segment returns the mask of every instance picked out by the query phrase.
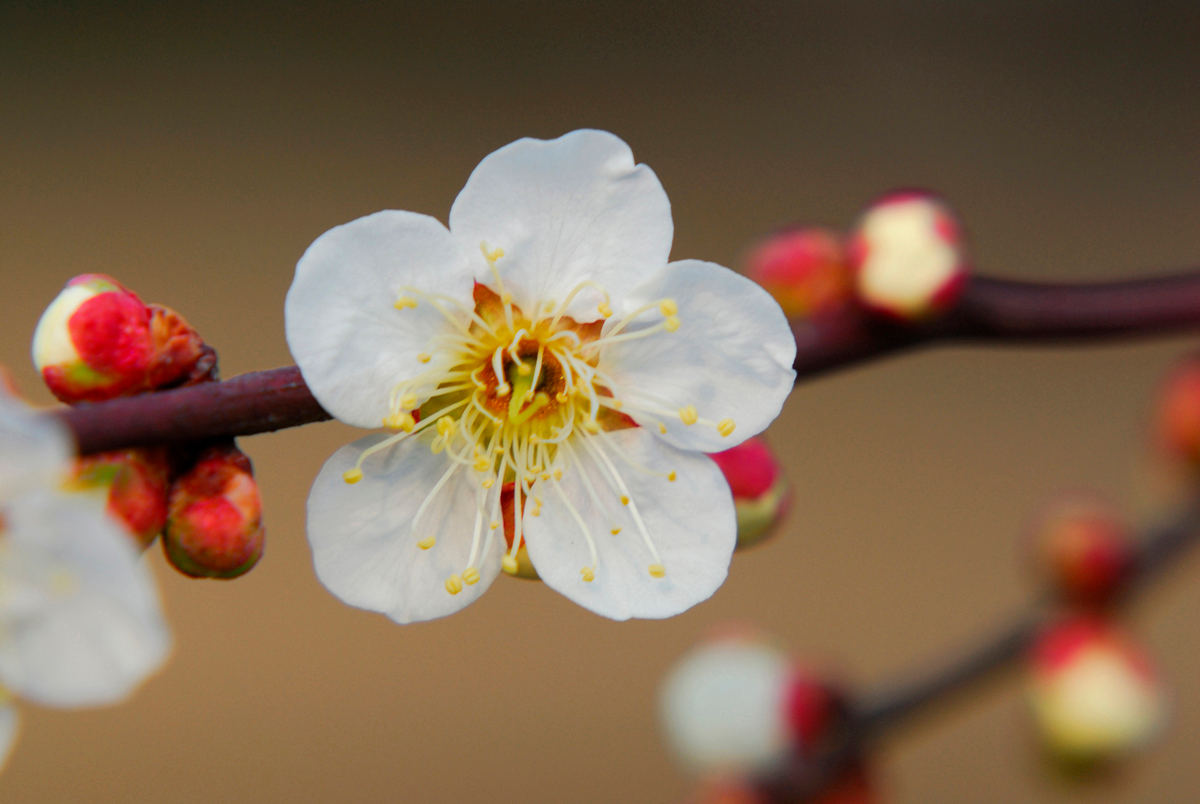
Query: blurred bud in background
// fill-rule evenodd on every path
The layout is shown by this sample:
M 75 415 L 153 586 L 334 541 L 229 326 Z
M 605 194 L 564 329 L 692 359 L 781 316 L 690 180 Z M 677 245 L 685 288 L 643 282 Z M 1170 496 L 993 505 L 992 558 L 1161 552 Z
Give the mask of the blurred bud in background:
M 1146 653 L 1126 634 L 1099 617 L 1078 616 L 1048 626 L 1029 650 L 1028 691 L 1035 724 L 1048 754 L 1072 768 L 1085 768 L 1120 758 L 1143 745 L 1162 728 L 1166 715 L 1166 700 L 1162 684 Z
M 195 577 L 227 579 L 238 577 L 251 569 L 261 557 L 264 546 L 264 532 L 261 520 L 261 502 L 249 459 L 232 444 L 210 447 L 174 483 L 170 491 L 167 526 L 163 541 L 166 555 L 171 564 L 185 574 Z
M 1066 602 L 1085 607 L 1100 606 L 1112 600 L 1120 590 L 1134 556 L 1129 529 L 1114 505 L 1098 496 L 1074 493 L 1064 495 L 1049 502 L 1032 522 L 1030 530 L 1038 570 Z
M 147 391 L 180 381 L 189 374 L 205 354 L 203 341 L 179 315 L 165 308 L 145 305 L 138 296 L 112 278 L 98 274 L 75 276 L 45 310 L 35 330 L 32 348 L 33 361 L 51 392 L 63 402 L 99 401 Z
M 1200 470 L 1200 355 L 1192 355 L 1180 361 L 1168 375 L 1159 392 L 1156 416 L 1156 429 L 1160 445 L 1170 456 L 1184 463 L 1193 471 Z
M 770 535 L 789 510 L 792 496 L 790 485 L 784 476 L 779 462 L 762 438 L 754 437 L 731 449 L 709 455 L 718 465 L 730 486 L 734 499 L 738 528 L 737 547 L 741 549 L 758 543 Z
M 142 549 L 148 548 L 162 531 L 167 517 L 167 494 L 169 479 L 169 462 L 167 451 L 162 448 L 132 448 L 96 454 L 76 459 L 68 485 L 75 490 L 99 491 L 105 495 L 107 510 L 119 521 L 123 523 L 137 545 Z
M 862 214 L 849 239 L 847 253 L 860 303 L 874 312 L 902 322 L 930 318 L 947 309 L 957 301 L 968 275 L 968 263 L 960 226 L 954 213 L 942 199 L 923 191 L 899 191 L 888 194 L 871 204 Z
M 668 743 L 680 760 L 694 771 L 719 778 L 759 774 L 778 769 L 787 759 L 799 756 L 823 739 L 840 709 L 828 687 L 821 680 L 799 669 L 787 655 L 760 637 L 747 634 L 727 634 L 702 643 L 685 655 L 668 674 L 661 689 L 660 712 Z
M 748 276 L 766 289 L 777 301 L 789 319 L 814 318 L 838 312 L 852 304 L 854 299 L 853 284 L 840 237 L 837 233 L 826 229 L 812 227 L 784 230 L 770 236 L 753 248 L 745 258 L 745 270 Z

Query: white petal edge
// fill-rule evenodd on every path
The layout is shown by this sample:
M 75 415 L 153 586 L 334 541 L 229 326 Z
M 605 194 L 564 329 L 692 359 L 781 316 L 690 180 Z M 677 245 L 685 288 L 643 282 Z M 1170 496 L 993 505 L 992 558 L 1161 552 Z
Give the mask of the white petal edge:
M 409 438 L 368 458 L 362 466 L 363 479 L 348 485 L 342 477 L 362 452 L 388 436 L 377 433 L 342 447 L 325 462 L 308 497 L 308 534 L 317 576 L 331 592 L 349 605 L 382 613 L 399 623 L 425 621 L 452 614 L 473 602 L 489 587 L 499 573 L 504 543 L 502 534 L 496 534 L 486 555 L 482 552 L 475 565 L 481 575 L 479 581 L 452 596 L 444 587 L 447 577 L 464 572 L 472 541 L 479 477 L 470 467 L 459 467 L 421 516 L 417 536 L 409 526 L 419 507 L 452 464 L 444 454 L 433 455 L 428 447 L 432 433 Z M 422 551 L 416 541 L 432 534 L 436 540 L 432 548 Z
M 31 489 L 60 482 L 74 447 L 65 426 L 46 414 L 37 412 L 22 401 L 0 390 L 0 501 L 14 498 Z
M 626 301 L 625 312 L 666 297 L 676 301 L 680 326 L 676 332 L 661 331 L 645 337 L 616 343 L 603 350 L 599 366 L 612 381 L 616 397 L 626 402 L 625 412 L 658 434 L 660 422 L 666 429 L 663 439 L 683 449 L 716 452 L 728 449 L 765 429 L 777 417 L 794 383 L 795 338 L 778 303 L 756 283 L 722 266 L 707 262 L 689 260 L 674 262 L 644 284 Z M 694 406 L 699 416 L 715 423 L 731 418 L 736 426 L 730 436 L 722 436 L 712 423 L 684 424 L 677 412 L 688 405 Z M 664 319 L 656 310 L 642 315 L 622 331 L 630 334 L 656 325 Z M 639 413 L 639 402 L 660 408 L 660 414 Z
M 361 427 L 379 427 L 389 411 L 389 394 L 397 384 L 433 367 L 418 360 L 419 353 L 437 353 L 430 345 L 431 338 L 455 326 L 428 301 L 418 300 L 417 306 L 399 310 L 394 306 L 406 286 L 456 299 L 463 309 L 446 306 L 456 321 L 464 322 L 473 306 L 473 281 L 469 262 L 439 220 L 415 213 L 389 210 L 375 213 L 329 230 L 315 240 L 300 259 L 285 304 L 286 340 L 307 384 L 320 404 L 339 420 Z
M 0 702 L 0 773 L 4 769 L 15 745 L 20 726 L 18 712 L 9 699 Z M 2 690 L 0 696 L 7 695 Z
M 478 255 L 481 242 L 506 253 L 496 264 L 502 280 L 514 299 L 530 314 L 535 302 L 561 301 L 583 280 L 602 285 L 616 299 L 640 283 L 647 273 L 666 264 L 674 234 L 669 201 L 655 173 L 645 165 L 635 164 L 629 145 L 608 131 L 576 130 L 553 140 L 521 139 L 494 152 L 481 160 L 455 201 L 450 212 L 450 231 L 464 246 Z M 600 295 L 590 288 L 573 301 L 567 313 L 581 321 L 596 320 Z M 495 283 L 481 254 L 477 260 L 477 278 L 495 289 Z
M 90 706 L 119 702 L 165 662 L 171 642 L 152 577 L 124 531 L 101 511 L 97 502 L 84 496 L 47 493 L 28 495 L 5 509 L 7 528 L 0 569 L 0 682 L 23 698 L 45 705 L 63 707 Z
M 544 501 L 539 517 L 524 517 L 524 535 L 530 559 L 545 584 L 589 610 L 615 620 L 671 617 L 710 597 L 726 577 L 736 538 L 735 514 L 730 490 L 716 463 L 704 455 L 677 450 L 638 427 L 594 436 L 630 491 L 632 506 L 621 505 L 619 489 L 611 485 L 603 464 L 579 444 L 571 447 L 580 460 L 573 465 L 564 462 L 559 495 L 555 481 L 538 481 L 533 492 Z M 580 569 L 591 564 L 587 541 L 562 497 L 566 496 L 589 529 L 599 556 L 591 582 L 583 581 Z M 636 506 L 661 561 L 649 551 L 631 512 Z M 660 579 L 649 575 L 649 565 L 662 562 L 667 574 Z M 621 456 L 662 476 L 649 476 L 626 463 Z M 673 483 L 664 476 L 672 470 L 677 474 Z M 589 492 L 584 473 L 596 494 Z

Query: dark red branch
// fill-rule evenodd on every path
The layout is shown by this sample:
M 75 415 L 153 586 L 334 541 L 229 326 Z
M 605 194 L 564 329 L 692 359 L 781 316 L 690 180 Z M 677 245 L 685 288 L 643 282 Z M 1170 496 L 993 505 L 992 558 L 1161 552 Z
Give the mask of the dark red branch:
M 1061 342 L 1073 340 L 1143 336 L 1200 328 L 1200 271 L 1155 279 L 1084 285 L 1051 285 L 977 277 L 969 282 L 956 307 L 941 318 L 917 327 L 876 319 L 853 307 L 833 317 L 794 323 L 798 349 L 795 367 L 800 380 L 926 343 L 956 341 L 999 343 Z M 252 434 L 305 424 L 330 418 L 310 394 L 296 367 L 240 375 L 230 380 L 73 408 L 59 413 L 75 433 L 82 454 L 133 445 L 172 443 Z

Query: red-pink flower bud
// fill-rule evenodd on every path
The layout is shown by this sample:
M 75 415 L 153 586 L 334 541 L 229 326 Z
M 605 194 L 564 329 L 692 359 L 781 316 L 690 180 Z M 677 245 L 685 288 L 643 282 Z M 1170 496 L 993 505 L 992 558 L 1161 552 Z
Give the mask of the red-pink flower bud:
M 854 298 L 853 283 L 840 237 L 832 231 L 818 228 L 802 228 L 779 232 L 769 237 L 751 251 L 745 261 L 747 275 L 765 288 L 776 300 L 789 318 L 812 318 L 835 312 L 846 307 Z
M 96 454 L 76 459 L 72 476 L 68 482 L 73 488 L 103 491 L 107 496 L 107 511 L 124 524 L 133 539 L 142 549 L 147 548 L 162 531 L 166 521 L 169 462 L 165 448 L 132 448 Z
M 1168 376 L 1159 393 L 1156 420 L 1159 442 L 1168 454 L 1181 459 L 1193 467 L 1200 469 L 1200 356 L 1193 355 L 1180 362 Z
M 778 523 L 782 521 L 790 506 L 791 490 L 778 461 L 763 439 L 754 437 L 733 448 L 709 455 L 718 465 L 730 486 L 735 504 L 738 530 L 737 548 L 744 548 L 758 543 L 771 534 Z
M 203 354 L 203 342 L 185 321 L 170 309 L 145 305 L 138 296 L 111 278 L 97 273 L 75 277 L 45 310 L 35 330 L 32 349 L 34 362 L 51 392 L 63 402 L 97 401 L 147 391 L 179 381 L 191 371 Z
M 900 191 L 886 195 L 869 206 L 859 220 L 849 240 L 848 257 L 855 279 L 858 298 L 865 307 L 883 315 L 903 322 L 931 317 L 947 309 L 956 301 L 965 285 L 968 267 L 960 225 L 950 207 L 938 197 L 922 191 Z
M 1037 558 L 1043 572 L 1062 597 L 1074 603 L 1087 606 L 1100 605 L 1110 600 L 1119 589 L 1131 564 L 1133 555 L 1127 527 L 1113 506 L 1097 498 L 1074 495 L 1054 501 L 1038 516 L 1031 529 Z
M 1030 651 L 1029 693 L 1034 719 L 1046 748 L 1057 758 L 1078 765 L 1112 760 L 1147 742 L 1165 722 L 1166 705 L 1163 687 L 1145 652 L 1129 636 L 1098 617 L 1074 617 L 1046 628 Z
M 174 482 L 169 495 L 169 515 L 163 542 L 167 558 L 178 569 L 189 576 L 227 579 L 239 576 L 250 570 L 263 554 L 264 532 L 261 522 L 261 502 L 249 459 L 235 447 L 228 445 L 207 449 L 189 470 Z

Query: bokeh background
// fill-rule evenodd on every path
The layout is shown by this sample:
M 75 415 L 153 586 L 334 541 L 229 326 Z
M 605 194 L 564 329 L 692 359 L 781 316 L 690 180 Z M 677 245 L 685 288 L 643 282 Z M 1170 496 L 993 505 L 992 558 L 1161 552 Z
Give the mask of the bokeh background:
M 225 376 L 291 363 L 283 335 L 282 304 L 297 257 L 326 228 L 384 207 L 446 215 L 457 191 L 481 156 L 520 136 L 552 137 L 585 125 L 616 131 L 660 177 L 674 205 L 676 258 L 699 257 L 736 265 L 750 242 L 793 220 L 847 226 L 862 203 L 894 185 L 932 186 L 948 196 L 965 217 L 981 272 L 1039 279 L 1117 278 L 1195 265 L 1200 205 L 1197 6 L 928 2 L 883 4 L 754 2 L 656 3 L 223 4 L 2 3 L 0 11 L 0 357 L 35 401 L 50 403 L 28 362 L 28 340 L 41 309 L 74 273 L 108 271 L 149 299 L 177 307 L 220 351 Z M 655 716 L 657 682 L 675 658 L 719 622 L 750 621 L 856 684 L 890 680 L 987 633 L 1033 594 L 1019 538 L 1029 513 L 1057 489 L 1099 488 L 1142 519 L 1165 506 L 1170 491 L 1145 448 L 1148 402 L 1162 373 L 1194 340 L 1060 349 L 943 348 L 874 364 L 799 386 L 770 434 L 797 489 L 793 515 L 774 542 L 736 557 L 729 580 L 712 600 L 668 622 L 608 623 L 536 584 L 501 578 L 480 603 L 447 620 L 405 627 L 340 604 L 315 581 L 303 532 L 304 494 L 323 459 L 355 433 L 336 422 L 241 441 L 256 463 L 269 529 L 267 556 L 252 574 L 233 583 L 187 581 L 150 551 L 178 642 L 170 665 L 122 707 L 68 714 L 24 706 L 24 733 L 0 784 L 0 800 L 19 802 L 529 801 L 534 802 L 680 801 L 690 786 L 662 746 Z M 897 802 L 1188 801 L 1200 782 L 1199 565 L 1189 558 L 1129 614 L 1176 688 L 1176 717 L 1158 750 L 1081 794 L 1043 775 L 1015 684 L 998 684 L 900 734 L 877 756 L 879 781 Z

